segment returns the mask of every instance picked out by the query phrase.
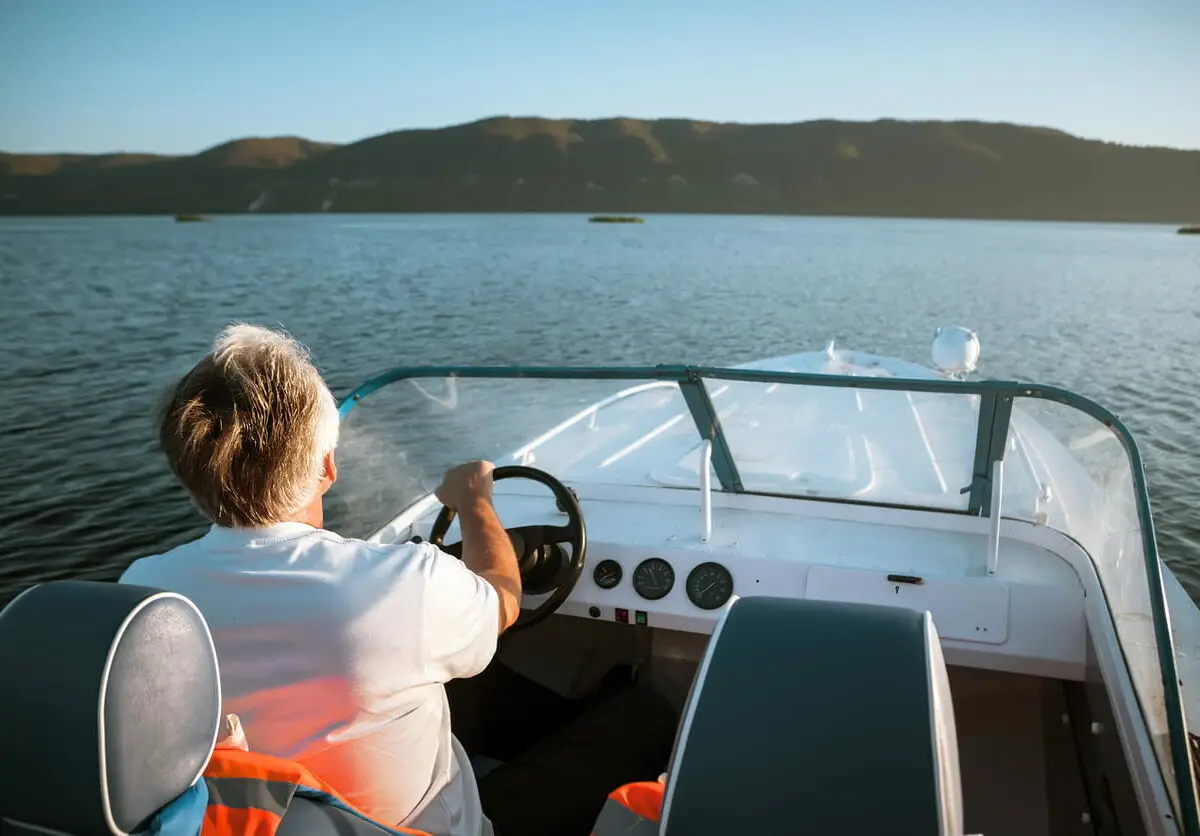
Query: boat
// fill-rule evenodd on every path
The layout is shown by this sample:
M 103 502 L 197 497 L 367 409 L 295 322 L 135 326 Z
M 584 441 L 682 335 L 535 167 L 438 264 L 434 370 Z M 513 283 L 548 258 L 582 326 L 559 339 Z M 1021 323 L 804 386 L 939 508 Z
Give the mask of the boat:
M 1187 225 L 1180 227 L 1177 231 L 1178 234 L 1187 234 L 1200 235 L 1200 225 Z
M 178 223 L 203 222 L 209 220 L 205 217 L 199 214 L 181 213 L 175 215 L 175 221 Z
M 402 469 L 421 477 L 391 490 L 379 507 L 407 506 L 392 519 L 368 521 L 374 541 L 453 540 L 436 498 L 421 488 L 457 459 L 479 455 L 504 467 L 535 468 L 573 491 L 586 522 L 586 558 L 580 567 L 534 538 L 525 564 L 527 623 L 556 612 L 548 625 L 515 633 L 503 651 L 510 664 L 560 690 L 590 678 L 579 659 L 618 657 L 626 623 L 644 635 L 634 664 L 683 708 L 722 619 L 753 596 L 912 609 L 930 613 L 946 663 L 954 713 L 966 832 L 1030 834 L 1067 832 L 1066 820 L 1088 832 L 1200 833 L 1190 730 L 1200 723 L 1200 612 L 1159 555 L 1140 452 L 1126 424 L 1098 403 L 1062 388 L 978 377 L 979 336 L 964 327 L 938 328 L 928 365 L 836 347 L 722 368 L 682 366 L 568 368 L 516 367 L 396 368 L 365 382 L 342 399 L 346 444 L 369 438 L 370 480 Z M 497 511 L 508 526 L 563 525 L 542 484 L 503 479 L 495 485 Z M 408 442 L 388 439 L 445 439 L 444 451 Z M 342 472 L 354 472 L 361 451 L 350 450 Z M 821 636 L 836 650 L 838 635 Z
M 1200 612 L 1158 553 L 1143 465 L 1135 438 L 1119 417 L 1095 401 L 1061 388 L 979 376 L 979 336 L 964 327 L 945 327 L 935 333 L 929 365 L 836 347 L 728 366 L 398 367 L 372 377 L 341 398 L 340 489 L 362 515 L 346 533 L 381 543 L 429 540 L 456 554 L 457 523 L 430 490 L 445 466 L 479 456 L 497 463 L 494 502 L 520 557 L 525 594 L 522 617 L 503 637 L 500 654 L 507 664 L 566 695 L 579 694 L 618 664 L 674 702 L 683 717 L 668 772 L 659 833 L 686 836 L 734 832 L 965 834 L 1199 834 L 1194 730 L 1200 718 Z
M 644 219 L 636 216 L 593 216 L 589 218 L 589 223 L 644 223 Z

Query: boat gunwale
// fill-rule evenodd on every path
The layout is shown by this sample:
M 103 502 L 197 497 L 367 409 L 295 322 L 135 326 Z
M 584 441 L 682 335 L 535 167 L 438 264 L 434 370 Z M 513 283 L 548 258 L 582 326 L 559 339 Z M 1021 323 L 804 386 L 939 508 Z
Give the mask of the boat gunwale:
M 713 442 L 713 465 L 724 490 L 737 493 L 759 493 L 744 489 L 705 384 L 706 379 L 754 383 L 803 385 L 819 387 L 971 395 L 981 397 L 968 511 L 925 508 L 919 510 L 989 517 L 995 460 L 1002 460 L 1014 400 L 1019 397 L 1055 402 L 1084 413 L 1110 429 L 1120 442 L 1128 460 L 1138 522 L 1166 714 L 1177 809 L 1184 834 L 1200 836 L 1200 815 L 1194 771 L 1167 604 L 1165 583 L 1156 540 L 1142 455 L 1131 429 L 1114 413 L 1094 400 L 1061 387 L 1008 380 L 923 379 L 887 376 L 863 376 L 722 367 L 659 364 L 654 366 L 397 366 L 369 378 L 338 400 L 338 413 L 343 420 L 359 402 L 380 389 L 402 380 L 438 378 L 647 381 L 675 382 L 680 387 L 700 436 Z M 882 503 L 856 500 L 828 499 L 876 506 Z M 1118 643 L 1127 668 L 1132 670 L 1123 644 Z M 783 498 L 812 499 L 807 497 L 778 494 Z

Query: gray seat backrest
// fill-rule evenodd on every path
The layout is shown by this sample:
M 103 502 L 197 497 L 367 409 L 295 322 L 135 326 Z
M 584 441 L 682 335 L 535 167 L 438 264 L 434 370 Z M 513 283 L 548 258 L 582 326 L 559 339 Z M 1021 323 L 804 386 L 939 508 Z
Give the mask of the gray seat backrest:
M 952 836 L 962 834 L 961 789 L 954 718 L 946 669 L 936 631 L 928 612 L 861 604 L 754 597 L 737 600 L 717 627 L 692 687 L 668 775 L 661 831 L 664 836 L 701 836 L 727 833 Z
M 81 581 L 58 581 L 27 589 L 0 612 L 0 667 L 5 685 L 0 691 L 0 759 L 4 765 L 0 782 L 0 821 L 13 830 L 80 834 L 133 832 L 141 828 L 165 805 L 192 785 L 210 758 L 219 723 L 221 701 L 215 653 L 209 631 L 198 609 L 183 596 L 142 587 Z

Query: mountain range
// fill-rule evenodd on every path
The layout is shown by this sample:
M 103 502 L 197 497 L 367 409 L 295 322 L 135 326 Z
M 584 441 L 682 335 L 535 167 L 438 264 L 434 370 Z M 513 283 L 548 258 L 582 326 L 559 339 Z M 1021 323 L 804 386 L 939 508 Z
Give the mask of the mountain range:
M 297 212 L 705 212 L 996 218 L 1183 223 L 1200 221 L 1200 151 L 1128 146 L 1084 139 L 1050 128 L 970 121 L 815 121 L 787 124 L 735 124 L 676 119 L 562 120 L 499 117 L 438 129 L 396 131 L 341 146 L 293 137 L 239 139 L 187 157 L 146 154 L 0 154 L 0 215 Z

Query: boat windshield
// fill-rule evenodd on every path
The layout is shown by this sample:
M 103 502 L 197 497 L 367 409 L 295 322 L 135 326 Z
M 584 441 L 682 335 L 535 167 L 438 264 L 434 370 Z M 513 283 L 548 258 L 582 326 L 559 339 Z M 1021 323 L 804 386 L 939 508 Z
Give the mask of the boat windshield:
M 1109 421 L 1083 410 L 1062 392 L 1034 390 L 1027 396 L 1015 398 L 1007 431 L 1002 472 L 1001 515 L 1046 525 L 1065 533 L 1083 547 L 1095 566 L 1150 736 L 1174 800 L 1178 803 L 1178 788 L 1191 783 L 1190 767 L 1177 785 L 1170 780 L 1179 764 L 1173 757 L 1171 727 L 1158 634 L 1162 627 L 1160 616 L 1169 616 L 1140 460 L 1123 442 L 1129 433 L 1114 417 Z M 1194 728 L 1200 717 L 1187 715 L 1193 706 L 1182 705 L 1184 727 Z M 1172 667 L 1170 682 L 1180 681 Z M 1194 807 L 1194 793 L 1184 793 Z M 1172 634 L 1168 647 L 1177 646 Z M 1190 747 L 1181 753 L 1190 759 Z M 1054 395 L 1054 401 L 1038 394 Z
M 639 368 L 398 368 L 366 382 L 342 400 L 343 428 L 339 448 L 339 480 L 327 503 L 331 524 L 348 534 L 367 537 L 435 488 L 447 467 L 472 458 L 540 467 L 575 487 L 591 484 L 700 489 L 702 469 L 709 471 L 713 490 L 916 508 L 954 513 L 1023 519 L 1057 529 L 1084 547 L 1097 569 L 1156 752 L 1176 804 L 1195 808 L 1190 759 L 1163 587 L 1140 457 L 1132 437 L 1118 419 L 1096 404 L 1064 390 L 998 381 L 945 380 L 663 366 Z

